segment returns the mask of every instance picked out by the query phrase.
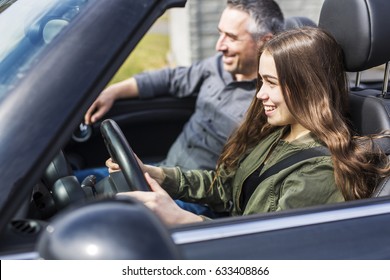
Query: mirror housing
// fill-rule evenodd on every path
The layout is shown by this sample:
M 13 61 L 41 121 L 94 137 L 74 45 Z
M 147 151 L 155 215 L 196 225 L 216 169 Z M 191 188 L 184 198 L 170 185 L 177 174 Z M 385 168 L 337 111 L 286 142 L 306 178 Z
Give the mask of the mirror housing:
M 165 225 L 159 220 L 155 214 L 138 201 L 126 198 L 105 198 L 105 199 L 82 205 L 76 209 L 71 209 L 62 213 L 49 224 L 40 236 L 37 245 L 37 250 L 41 258 L 46 259 L 79 260 L 94 260 L 101 259 L 110 260 L 119 259 L 123 260 L 150 259 L 181 259 L 178 248 L 174 243 Z

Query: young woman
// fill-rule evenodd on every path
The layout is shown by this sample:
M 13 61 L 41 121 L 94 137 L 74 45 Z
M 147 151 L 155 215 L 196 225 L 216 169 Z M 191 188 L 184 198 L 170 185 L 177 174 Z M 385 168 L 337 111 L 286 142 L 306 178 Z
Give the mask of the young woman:
M 372 143 L 371 138 L 386 136 L 354 137 L 346 121 L 347 91 L 347 81 L 343 66 L 342 50 L 329 34 L 319 28 L 304 28 L 283 32 L 267 42 L 259 54 L 258 81 L 258 91 L 247 113 L 246 119 L 228 141 L 220 157 L 215 171 L 196 170 L 184 172 L 177 168 L 161 168 L 141 164 L 153 192 L 132 192 L 123 194 L 138 198 L 154 211 L 168 224 L 186 223 L 200 221 L 205 218 L 179 208 L 171 198 L 208 204 L 213 210 L 219 212 L 228 211 L 232 215 L 246 215 L 255 213 L 276 211 L 368 197 L 381 178 L 390 175 L 388 158 Z M 271 167 L 287 157 L 301 153 L 309 148 L 322 146 L 329 150 L 330 155 L 321 155 L 297 162 L 262 180 L 258 177 Z M 119 168 L 108 159 L 107 166 L 113 171 Z

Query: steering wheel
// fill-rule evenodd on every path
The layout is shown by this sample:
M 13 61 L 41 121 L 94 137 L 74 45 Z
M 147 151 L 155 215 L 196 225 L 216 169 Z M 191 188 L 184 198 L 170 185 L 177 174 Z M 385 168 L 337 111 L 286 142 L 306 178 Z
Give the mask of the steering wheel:
M 147 191 L 151 190 L 147 182 L 134 154 L 123 133 L 116 122 L 110 119 L 105 119 L 101 124 L 100 129 L 107 149 L 113 161 L 115 161 L 120 167 L 123 173 L 125 180 L 129 187 L 130 191 L 134 190 Z

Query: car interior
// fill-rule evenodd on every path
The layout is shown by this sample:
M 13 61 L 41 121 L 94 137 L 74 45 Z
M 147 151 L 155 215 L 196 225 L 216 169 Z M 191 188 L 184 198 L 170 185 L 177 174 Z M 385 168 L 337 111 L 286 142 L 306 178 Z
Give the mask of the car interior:
M 317 27 L 317 24 L 312 20 L 306 17 L 302 16 L 292 16 L 294 17 L 289 17 L 285 19 L 284 27 L 285 29 L 286 30 L 303 27 L 306 26 Z
M 390 2 L 382 1 L 345 1 L 329 0 L 324 2 L 321 12 L 319 22 L 319 27 L 323 28 L 331 33 L 343 48 L 345 59 L 346 72 L 360 72 L 386 63 L 386 67 L 383 76 L 382 90 L 374 88 L 362 88 L 356 87 L 351 89 L 349 93 L 350 103 L 350 120 L 355 130 L 361 135 L 367 135 L 381 132 L 390 129 L 390 100 L 387 92 L 388 78 L 388 67 L 390 59 L 390 41 L 388 36 L 390 29 L 388 28 L 386 11 L 390 10 Z M 373 196 L 390 195 L 390 188 L 387 177 L 377 189 Z M 385 138 L 379 144 L 386 153 L 389 154 L 389 139 Z

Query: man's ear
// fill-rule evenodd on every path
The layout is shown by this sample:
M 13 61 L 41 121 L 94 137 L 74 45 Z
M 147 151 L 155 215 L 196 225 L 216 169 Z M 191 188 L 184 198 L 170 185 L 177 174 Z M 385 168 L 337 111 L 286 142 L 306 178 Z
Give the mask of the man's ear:
M 267 42 L 269 40 L 273 37 L 273 34 L 272 33 L 268 33 L 266 34 L 260 38 L 260 42 L 263 43 Z

